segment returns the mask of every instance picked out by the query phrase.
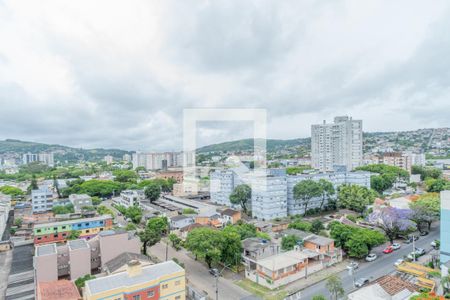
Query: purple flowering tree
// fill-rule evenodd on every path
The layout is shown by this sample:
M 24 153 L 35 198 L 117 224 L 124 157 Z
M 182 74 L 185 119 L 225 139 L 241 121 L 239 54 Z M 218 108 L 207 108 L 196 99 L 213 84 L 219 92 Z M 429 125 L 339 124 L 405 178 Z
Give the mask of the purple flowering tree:
M 416 224 L 410 220 L 413 212 L 409 209 L 399 209 L 391 207 L 385 207 L 374 212 L 368 216 L 369 222 L 370 222 L 376 225 L 383 230 L 388 238 L 392 244 L 395 238 L 397 238 L 400 233 L 407 233 L 416 230 Z

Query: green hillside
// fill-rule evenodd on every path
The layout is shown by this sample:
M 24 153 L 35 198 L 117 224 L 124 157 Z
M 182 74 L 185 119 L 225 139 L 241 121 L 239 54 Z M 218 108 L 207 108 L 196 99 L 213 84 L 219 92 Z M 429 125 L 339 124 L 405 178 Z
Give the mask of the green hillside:
M 48 152 L 54 152 L 55 160 L 60 161 L 75 162 L 80 160 L 89 161 L 97 161 L 103 159 L 105 155 L 111 155 L 117 159 L 121 159 L 125 153 L 130 153 L 127 151 L 116 149 L 87 149 L 75 148 L 54 144 L 48 144 L 33 142 L 10 139 L 0 141 L 0 154 L 7 153 L 17 153 L 21 154 L 29 152 L 33 153 Z
M 197 150 L 198 153 L 218 152 L 233 152 L 244 151 L 244 152 L 253 150 L 253 139 L 241 139 L 243 140 L 238 140 L 205 146 L 198 149 Z M 310 138 L 300 138 L 298 139 L 283 140 L 273 139 L 268 139 L 266 145 L 268 153 L 279 150 L 287 149 L 300 146 L 309 147 L 310 143 Z

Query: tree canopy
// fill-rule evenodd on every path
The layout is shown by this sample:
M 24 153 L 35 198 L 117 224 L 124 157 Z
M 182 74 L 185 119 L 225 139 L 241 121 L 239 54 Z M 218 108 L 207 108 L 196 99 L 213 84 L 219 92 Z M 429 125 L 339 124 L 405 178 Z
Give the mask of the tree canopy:
M 376 192 L 363 186 L 355 185 L 349 185 L 341 185 L 338 189 L 338 202 L 341 207 L 349 209 L 359 213 L 361 213 L 365 210 L 367 206 L 373 203 L 377 195 Z
M 371 176 L 371 187 L 378 192 L 381 193 L 390 188 L 391 188 L 398 179 L 409 180 L 409 172 L 399 167 L 382 164 L 370 164 L 372 165 L 362 166 L 357 168 L 357 170 L 361 170 L 380 174 L 375 176 Z
M 247 213 L 247 205 L 248 201 L 250 201 L 252 196 L 252 192 L 250 186 L 246 184 L 242 184 L 237 186 L 236 187 L 231 194 L 230 193 L 229 199 L 232 204 L 239 205 L 241 206 L 244 213 Z
M 295 200 L 300 202 L 304 207 L 304 211 L 306 215 L 306 213 L 308 209 L 308 205 L 311 199 L 322 195 L 321 186 L 319 183 L 313 180 L 307 179 L 309 180 L 304 180 L 297 183 L 294 187 L 293 191 Z

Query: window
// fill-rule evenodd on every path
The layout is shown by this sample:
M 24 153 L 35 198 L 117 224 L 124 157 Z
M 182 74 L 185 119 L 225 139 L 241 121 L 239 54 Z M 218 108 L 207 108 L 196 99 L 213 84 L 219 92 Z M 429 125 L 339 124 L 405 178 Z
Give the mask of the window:
M 41 231 L 41 229 L 37 229 L 37 233 L 40 233 Z
M 175 281 L 175 285 L 177 286 L 180 285 L 180 281 L 178 280 L 179 281 Z
M 134 295 L 133 298 L 133 300 L 141 300 L 141 299 L 140 295 Z
M 147 293 L 147 297 L 153 297 L 155 293 L 153 292 L 155 291 L 148 291 Z
M 177 300 L 181 299 L 181 296 L 179 295 L 174 298 Z
M 57 232 L 56 234 L 53 235 L 54 238 L 57 238 L 58 236 Z
M 86 230 L 86 233 L 89 233 L 90 231 L 91 230 Z
M 168 288 L 168 284 L 163 284 L 162 287 L 162 289 L 167 289 Z

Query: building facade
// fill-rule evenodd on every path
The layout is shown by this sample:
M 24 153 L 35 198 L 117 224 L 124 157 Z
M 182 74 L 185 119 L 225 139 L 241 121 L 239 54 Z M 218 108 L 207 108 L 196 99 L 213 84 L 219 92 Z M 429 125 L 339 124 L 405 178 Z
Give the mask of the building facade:
M 87 281 L 85 285 L 84 300 L 116 299 L 133 300 L 154 300 L 158 299 L 177 300 L 186 300 L 186 287 L 185 270 L 172 260 L 149 266 L 143 266 L 138 262 L 134 261 L 129 263 L 126 271 Z
M 92 206 L 92 201 L 90 196 L 86 194 L 73 194 L 69 195 L 69 200 L 73 206 L 75 212 L 81 212 L 83 208 L 83 207 Z
M 125 253 L 139 255 L 141 246 L 139 238 L 133 234 L 125 231 L 117 231 L 109 230 L 102 232 L 96 237 L 88 241 L 84 239 L 71 240 L 64 244 L 58 245 L 54 243 L 36 246 L 34 261 L 34 267 L 37 282 L 47 282 L 57 280 L 63 278 L 69 278 L 73 280 L 85 275 L 105 271 L 107 265 L 117 257 L 121 257 Z
M 162 152 L 148 153 L 136 152 L 132 154 L 132 158 L 133 168 L 135 169 L 138 167 L 143 167 L 148 170 L 167 170 L 167 168 L 176 167 L 182 167 L 186 164 L 187 165 L 194 165 L 194 153 L 174 152 Z
M 49 166 L 54 166 L 54 155 L 52 152 L 44 153 L 31 153 L 29 152 L 22 155 L 22 160 L 23 164 L 28 164 L 34 162 L 40 162 Z
M 34 235 L 34 245 L 42 244 L 60 242 L 65 242 L 72 231 L 78 231 L 80 238 L 89 239 L 95 236 L 102 231 L 112 229 L 113 225 L 113 218 L 109 215 L 103 215 L 98 217 L 81 219 L 72 220 L 34 225 L 33 231 Z
M 53 207 L 53 193 L 51 189 L 50 190 L 47 186 L 43 186 L 36 190 L 32 190 L 31 194 L 32 208 L 32 212 L 35 213 L 43 213 L 49 211 L 51 211 Z
M 442 191 L 440 195 L 441 201 L 441 210 L 440 233 L 441 237 L 440 252 L 440 261 L 443 265 L 450 261 L 450 191 Z
M 139 206 L 141 201 L 145 199 L 145 195 L 143 190 L 125 190 L 121 192 L 119 197 L 117 197 L 113 198 L 113 202 L 118 205 L 121 205 L 127 208 L 131 207 L 132 206 Z
M 348 172 L 361 165 L 363 160 L 362 140 L 362 120 L 354 120 L 350 117 L 345 116 L 334 118 L 334 123 L 325 123 L 311 126 L 311 160 L 313 168 L 317 169 L 323 172 L 329 172 L 335 170 L 336 167 L 345 167 Z
M 251 183 L 253 189 L 251 202 L 249 206 L 251 209 L 253 217 L 260 219 L 266 220 L 304 213 L 304 205 L 294 199 L 293 189 L 296 184 L 302 181 L 310 179 L 316 181 L 324 179 L 332 183 L 335 189 L 341 185 L 346 184 L 354 184 L 370 188 L 370 181 L 371 173 L 363 171 L 347 172 L 317 173 L 294 175 L 288 175 L 282 170 L 269 169 L 266 176 L 253 176 L 250 174 L 244 174 L 242 179 L 233 170 L 218 170 L 211 173 L 210 193 L 212 202 L 222 205 L 238 208 L 240 206 L 231 204 L 229 198 L 231 194 L 236 186 L 245 182 Z M 323 198 L 312 198 L 307 207 L 312 209 L 320 206 Z

